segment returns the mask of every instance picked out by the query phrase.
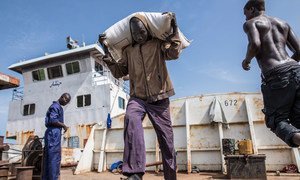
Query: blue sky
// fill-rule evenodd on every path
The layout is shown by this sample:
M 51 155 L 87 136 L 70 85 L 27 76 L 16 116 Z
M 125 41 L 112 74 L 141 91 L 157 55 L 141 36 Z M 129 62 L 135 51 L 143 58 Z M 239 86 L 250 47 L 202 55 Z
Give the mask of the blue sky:
M 194 42 L 182 54 L 178 61 L 168 61 L 168 68 L 177 94 L 172 98 L 212 93 L 241 92 L 260 92 L 260 72 L 255 59 L 252 64 L 252 70 L 248 72 L 242 70 L 241 63 L 245 55 L 247 44 L 247 38 L 243 31 L 242 27 L 245 20 L 242 10 L 246 0 L 128 0 L 87 0 L 83 1 L 75 0 L 54 0 L 50 1 L 30 0 L 1 0 L 0 5 L 0 72 L 16 76 L 22 80 L 22 76 L 7 69 L 12 64 L 17 62 L 43 56 L 45 52 L 54 53 L 66 50 L 65 38 L 69 35 L 81 42 L 83 38 L 86 44 L 96 43 L 98 35 L 116 22 L 130 14 L 138 11 L 155 12 L 171 11 L 176 13 L 178 24 L 184 34 Z M 266 13 L 271 16 L 275 16 L 287 21 L 293 28 L 296 34 L 300 37 L 300 15 L 299 10 L 300 0 L 266 0 Z M 0 135 L 5 132 L 9 101 L 11 100 L 12 90 L 0 91 Z

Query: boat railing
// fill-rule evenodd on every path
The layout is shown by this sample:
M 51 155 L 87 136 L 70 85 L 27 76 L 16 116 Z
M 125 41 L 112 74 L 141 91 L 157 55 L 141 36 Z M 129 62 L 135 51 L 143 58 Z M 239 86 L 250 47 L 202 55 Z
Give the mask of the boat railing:
M 24 95 L 24 91 L 23 87 L 17 87 L 19 88 L 14 88 L 13 91 L 12 96 L 12 100 L 23 100 Z
M 95 85 L 104 84 L 108 84 L 112 83 L 119 87 L 120 88 L 127 94 L 129 94 L 129 85 L 128 81 L 126 81 L 121 78 L 118 79 L 114 77 L 113 76 L 109 70 L 104 70 L 100 71 L 96 71 L 93 75 L 94 86 Z

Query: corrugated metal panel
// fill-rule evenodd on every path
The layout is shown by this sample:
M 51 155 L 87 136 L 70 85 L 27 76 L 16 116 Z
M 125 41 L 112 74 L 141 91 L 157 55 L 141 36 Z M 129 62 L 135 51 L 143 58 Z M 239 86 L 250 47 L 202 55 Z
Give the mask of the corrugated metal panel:
M 199 96 L 178 99 L 171 102 L 171 114 L 174 132 L 175 146 L 177 153 L 178 170 L 188 170 L 190 166 L 196 166 L 201 170 L 222 170 L 222 164 L 224 165 L 222 158 L 220 138 L 232 138 L 238 140 L 249 139 L 253 139 L 254 146 L 260 154 L 267 154 L 266 164 L 268 171 L 280 170 L 288 164 L 296 164 L 295 157 L 291 148 L 273 134 L 264 124 L 264 116 L 261 111 L 263 107 L 262 96 L 258 93 L 232 93 L 228 94 L 223 94 Z M 105 148 L 105 164 L 108 166 L 117 161 L 122 160 L 123 148 L 123 116 L 119 116 L 112 119 L 112 129 L 108 130 Z M 147 159 L 147 163 L 154 162 L 157 160 L 156 145 L 156 136 L 152 126 L 147 116 L 143 123 L 145 133 L 144 133 L 146 145 Z M 95 130 L 94 167 L 98 168 L 100 143 L 102 143 L 103 129 Z M 299 148 L 296 152 L 299 152 Z

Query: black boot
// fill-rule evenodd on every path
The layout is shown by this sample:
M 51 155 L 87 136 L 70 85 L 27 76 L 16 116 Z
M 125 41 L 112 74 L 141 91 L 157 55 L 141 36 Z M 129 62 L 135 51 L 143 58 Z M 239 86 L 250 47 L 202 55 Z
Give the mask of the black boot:
M 131 175 L 127 178 L 123 179 L 125 178 L 121 178 L 121 180 L 142 180 L 143 179 L 142 176 L 144 175 L 140 174 L 133 174 Z

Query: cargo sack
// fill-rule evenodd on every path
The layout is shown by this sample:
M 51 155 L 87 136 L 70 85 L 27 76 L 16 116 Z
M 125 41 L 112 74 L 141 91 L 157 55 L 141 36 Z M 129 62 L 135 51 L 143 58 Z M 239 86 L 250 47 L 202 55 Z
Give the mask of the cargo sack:
M 172 15 L 171 13 L 162 14 L 162 13 L 138 12 L 130 15 L 116 23 L 104 32 L 106 38 L 103 42 L 107 47 L 114 60 L 119 61 L 122 56 L 122 52 L 124 48 L 132 43 L 132 39 L 130 30 L 130 26 L 129 22 L 132 17 L 137 16 L 143 16 L 147 22 L 151 36 L 155 37 L 162 40 L 166 40 L 167 37 L 172 34 L 172 29 L 171 25 Z M 188 40 L 178 28 L 179 37 L 181 41 L 182 45 L 182 49 L 183 49 L 189 46 L 191 42 Z

